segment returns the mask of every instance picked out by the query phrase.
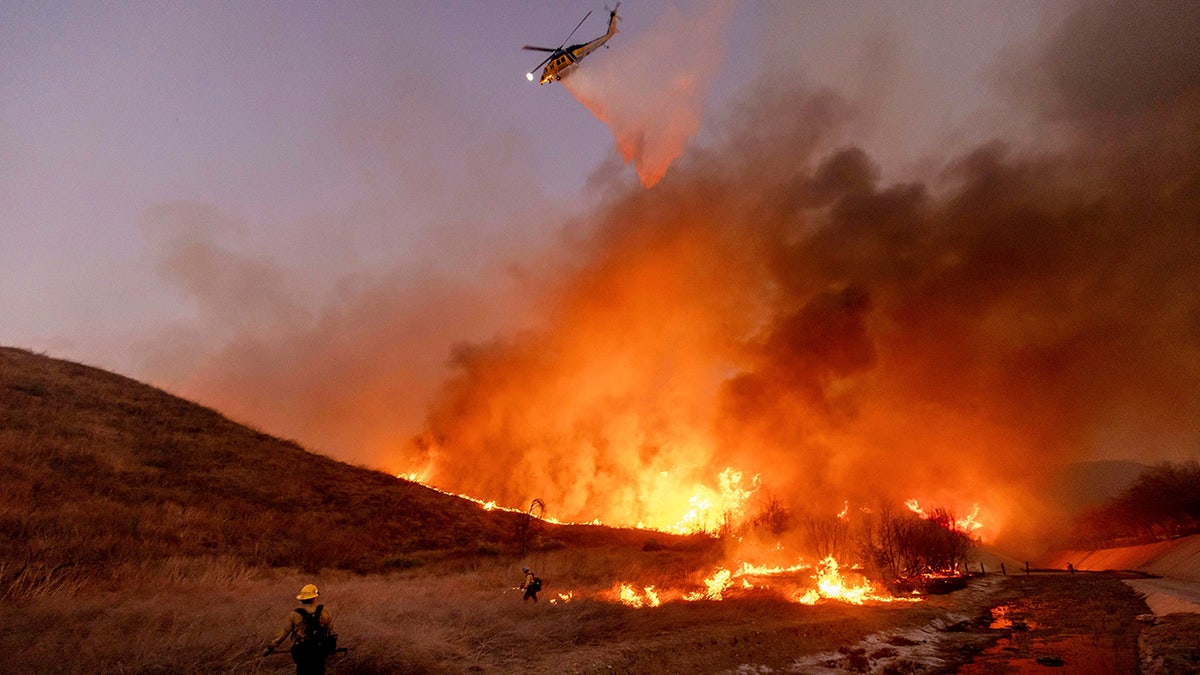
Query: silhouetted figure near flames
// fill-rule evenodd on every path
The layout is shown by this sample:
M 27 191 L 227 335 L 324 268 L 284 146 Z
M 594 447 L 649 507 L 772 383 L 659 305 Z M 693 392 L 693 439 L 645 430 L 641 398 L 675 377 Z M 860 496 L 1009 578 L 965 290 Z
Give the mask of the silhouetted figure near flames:
M 537 600 L 537 593 L 541 590 L 542 580 L 538 577 L 526 566 L 521 569 L 524 574 L 524 581 L 519 588 L 524 591 L 523 602 L 532 599 L 536 604 Z

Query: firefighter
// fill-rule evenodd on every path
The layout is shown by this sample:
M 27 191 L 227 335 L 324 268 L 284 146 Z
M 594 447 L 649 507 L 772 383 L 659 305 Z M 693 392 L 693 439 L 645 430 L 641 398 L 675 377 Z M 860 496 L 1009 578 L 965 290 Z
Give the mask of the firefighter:
M 524 592 L 523 601 L 527 601 L 531 599 L 536 603 L 537 601 L 537 594 L 541 589 L 541 580 L 531 571 L 529 567 L 523 567 L 524 579 L 520 587 Z
M 326 657 L 336 649 L 336 637 L 332 632 L 332 617 L 323 605 L 315 604 L 320 594 L 315 584 L 305 584 L 296 597 L 301 605 L 292 612 L 264 653 L 264 657 L 273 653 L 289 636 L 292 642 L 290 652 L 296 667 L 296 675 L 324 675 Z

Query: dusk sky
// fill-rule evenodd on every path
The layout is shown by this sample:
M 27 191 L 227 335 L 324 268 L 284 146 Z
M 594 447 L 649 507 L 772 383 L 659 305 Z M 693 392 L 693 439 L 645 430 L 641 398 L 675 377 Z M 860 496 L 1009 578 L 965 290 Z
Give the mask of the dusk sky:
M 594 433 L 584 444 L 596 478 L 591 494 L 562 496 L 583 514 L 623 460 L 603 457 L 626 431 L 651 471 L 686 461 L 646 458 L 644 449 L 704 445 L 697 463 L 712 477 L 730 456 L 752 466 L 777 452 L 841 443 L 844 468 L 909 442 L 935 419 L 954 419 L 926 443 L 936 464 L 972 436 L 1014 446 L 1015 457 L 1194 457 L 1197 451 L 1196 237 L 1189 192 L 1193 131 L 1182 111 L 1197 82 L 1194 3 L 1085 3 L 925 1 L 622 2 L 620 32 L 562 82 L 539 87 L 524 77 L 543 57 L 521 45 L 557 46 L 590 10 L 571 42 L 589 41 L 606 30 L 603 2 L 0 2 L 0 343 L 113 370 L 216 408 L 234 418 L 338 458 L 399 471 L 423 468 L 454 484 L 454 467 L 510 443 L 517 456 L 543 444 L 582 457 L 562 441 L 511 433 L 517 423 Z M 598 401 L 623 403 L 627 429 L 594 431 Z M 808 424 L 764 439 L 758 458 L 730 428 L 779 428 Z M 610 389 L 560 410 L 564 392 L 611 377 Z M 675 218 L 712 200 L 685 228 Z M 760 406 L 802 406 L 775 419 Z M 791 384 L 772 379 L 779 369 L 796 368 Z M 935 464 L 951 476 L 985 472 Z M 464 490 L 502 487 L 459 481 Z
M 183 330 L 204 349 L 219 349 L 225 330 L 202 318 L 198 300 L 160 272 L 164 235 L 147 223 L 156 211 L 180 202 L 213 211 L 212 236 L 241 258 L 279 267 L 298 311 L 319 312 L 344 279 L 397 274 L 416 280 L 434 276 L 474 285 L 499 241 L 542 242 L 597 197 L 588 182 L 616 162 L 612 134 L 560 86 L 532 86 L 523 76 L 541 56 L 518 48 L 527 43 L 556 46 L 589 10 L 593 12 L 572 42 L 602 34 L 606 18 L 602 4 L 563 2 L 194 3 L 6 2 L 0 2 L 0 257 L 0 342 L 83 361 L 170 386 L 186 381 L 189 368 L 165 369 L 147 363 L 148 354 Z M 715 10 L 713 3 L 624 3 L 620 34 L 594 60 L 646 42 L 670 44 L 668 75 L 691 59 L 715 55 L 719 65 L 701 115 L 717 120 L 739 104 L 739 91 L 772 73 L 840 86 L 878 86 L 888 108 L 864 142 L 896 164 L 918 160 L 938 136 L 953 136 L 987 99 L 997 51 L 1029 39 L 1039 25 L 1042 3 L 747 2 L 727 5 L 719 32 L 694 39 L 661 29 L 668 6 L 678 9 L 683 23 Z M 634 178 L 629 166 L 616 179 Z

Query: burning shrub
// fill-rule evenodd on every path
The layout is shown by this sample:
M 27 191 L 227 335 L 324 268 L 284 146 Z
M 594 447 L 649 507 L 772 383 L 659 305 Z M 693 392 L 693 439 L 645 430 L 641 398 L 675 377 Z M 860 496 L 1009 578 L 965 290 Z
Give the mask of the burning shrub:
M 808 549 L 815 552 L 819 557 L 824 558 L 828 556 L 844 556 L 849 535 L 849 524 L 844 518 L 835 516 L 819 517 L 814 516 L 806 519 L 804 528 Z
M 792 525 L 792 514 L 777 497 L 769 496 L 761 512 L 750 521 L 751 529 L 763 529 L 777 536 L 790 529 Z
M 877 516 L 869 519 L 860 544 L 864 557 L 884 575 L 899 579 L 914 577 L 933 572 L 953 571 L 961 564 L 965 564 L 968 554 L 976 542 L 950 511 L 938 507 L 927 513 L 910 510 L 900 512 L 891 505 L 884 504 Z

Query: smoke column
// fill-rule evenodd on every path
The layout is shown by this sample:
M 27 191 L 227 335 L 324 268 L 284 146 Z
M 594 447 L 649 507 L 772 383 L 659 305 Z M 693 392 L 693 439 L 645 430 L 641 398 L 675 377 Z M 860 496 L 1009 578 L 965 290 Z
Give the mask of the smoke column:
M 1195 451 L 1200 415 L 1200 75 L 1198 6 L 1190 3 L 1086 4 L 1069 18 L 1013 85 L 1058 138 L 1052 147 L 991 142 L 945 160 L 935 182 L 880 182 L 881 169 L 863 149 L 833 144 L 854 114 L 854 106 L 834 93 L 781 86 L 777 76 L 726 127 L 722 142 L 680 158 L 654 190 L 616 195 L 592 217 L 593 235 L 578 251 L 578 270 L 549 287 L 540 329 L 456 348 L 455 373 L 405 456 L 433 484 L 520 506 L 538 496 L 558 518 L 661 525 L 673 522 L 699 487 L 714 488 L 725 467 L 762 476 L 763 488 L 795 508 L 838 510 L 843 503 L 915 496 L 962 511 L 979 502 L 995 527 L 1017 534 L 1054 517 L 1021 488 L 1050 465 L 1116 446 L 1128 455 Z M 656 183 L 676 149 L 648 152 L 635 131 L 644 118 L 611 123 L 619 144 L 631 142 L 644 184 Z M 575 80 L 575 92 L 600 91 L 589 75 Z
M 612 49 L 602 50 L 583 61 L 560 81 L 588 110 L 610 127 L 616 146 L 626 163 L 633 162 L 642 185 L 648 188 L 658 183 L 672 164 L 684 151 L 688 140 L 700 129 L 706 93 L 719 68 L 724 50 L 722 34 L 731 6 L 720 3 L 693 14 L 686 15 L 669 5 L 655 26 L 633 41 L 621 33 L 608 42 Z

